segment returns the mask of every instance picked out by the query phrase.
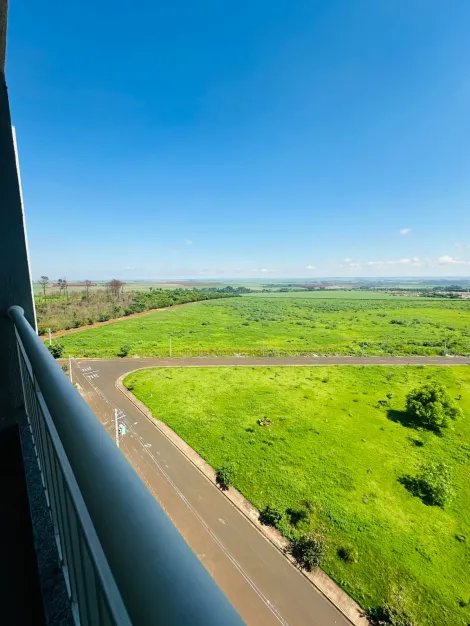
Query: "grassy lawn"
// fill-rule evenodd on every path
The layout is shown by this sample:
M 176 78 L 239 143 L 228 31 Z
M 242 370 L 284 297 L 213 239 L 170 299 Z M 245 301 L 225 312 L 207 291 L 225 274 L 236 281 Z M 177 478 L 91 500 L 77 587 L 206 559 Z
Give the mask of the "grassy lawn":
M 268 505 L 284 513 L 281 528 L 287 536 L 313 529 L 325 529 L 330 552 L 323 569 L 365 608 L 381 605 L 395 588 L 414 609 L 417 624 L 463 626 L 470 622 L 470 606 L 459 606 L 470 598 L 470 368 L 460 367 L 290 367 L 242 368 L 150 369 L 129 375 L 124 382 L 150 409 L 155 417 L 164 421 L 215 468 L 231 463 L 235 470 L 235 485 L 259 510 Z M 441 437 L 406 426 L 405 396 L 412 388 L 434 380 L 444 385 L 464 410 L 465 417 Z M 444 461 L 452 467 L 455 497 L 444 509 L 427 505 L 409 493 L 398 479 L 406 474 L 415 475 L 422 462 Z M 358 563 L 349 565 L 338 558 L 337 549 L 349 545 L 358 551 Z M 272 426 L 258 426 L 258 419 L 269 417 Z M 379 403 L 389 394 L 393 394 L 386 407 Z
M 64 336 L 60 340 L 67 352 L 76 357 L 115 357 L 123 345 L 129 345 L 129 355 L 150 356 L 169 356 L 169 336 L 172 335 L 173 356 L 226 355 L 234 354 L 275 356 L 279 355 L 340 354 L 359 355 L 363 349 L 365 355 L 412 354 L 430 355 L 443 354 L 445 347 L 452 354 L 470 354 L 470 301 L 460 301 L 400 298 L 378 294 L 378 299 L 370 299 L 370 293 L 350 292 L 351 297 L 338 298 L 336 292 L 331 292 L 335 297 L 321 298 L 315 293 L 295 293 L 245 297 L 205 302 L 151 314 Z

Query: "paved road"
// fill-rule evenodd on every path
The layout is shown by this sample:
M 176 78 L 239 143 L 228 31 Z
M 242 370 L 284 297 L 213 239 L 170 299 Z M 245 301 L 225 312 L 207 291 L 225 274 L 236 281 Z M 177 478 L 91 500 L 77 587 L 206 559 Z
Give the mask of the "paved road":
M 144 359 L 93 359 L 73 361 L 73 378 L 81 386 L 86 400 L 108 430 L 114 437 L 114 410 L 118 410 L 119 419 L 127 425 L 128 433 L 122 438 L 121 448 L 197 555 L 229 598 L 247 624 L 252 625 L 346 626 L 350 622 L 296 570 L 259 532 L 140 411 L 115 385 L 118 376 L 135 369 L 155 366 L 178 367 L 224 366 L 365 365 L 470 365 L 470 358 L 422 357 L 316 357 L 245 358 L 230 357 L 226 358 Z
M 124 371 L 147 367 L 211 367 L 254 366 L 326 366 L 351 365 L 359 366 L 382 365 L 392 366 L 401 365 L 424 365 L 447 366 L 470 365 L 470 357 L 449 356 L 374 356 L 356 357 L 352 356 L 284 357 L 194 357 L 172 358 L 156 358 L 98 359 L 87 359 L 91 361 L 105 363 L 119 363 L 124 364 Z
M 127 425 L 128 433 L 121 439 L 121 448 L 189 544 L 230 600 L 245 622 L 250 625 L 350 626 L 350 622 L 270 543 L 260 533 L 232 504 L 166 437 L 115 385 L 117 378 L 124 373 L 133 369 L 163 363 L 154 359 L 120 360 L 73 360 L 73 380 L 81 385 L 84 397 L 112 436 L 114 436 L 114 410 L 118 408 L 120 419 Z

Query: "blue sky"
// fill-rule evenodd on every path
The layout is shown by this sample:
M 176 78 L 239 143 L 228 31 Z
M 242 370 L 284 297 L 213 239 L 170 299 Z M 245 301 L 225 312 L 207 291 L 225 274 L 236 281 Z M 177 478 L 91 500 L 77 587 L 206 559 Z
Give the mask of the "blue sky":
M 470 275 L 470 1 L 396 0 L 387 3 L 374 0 L 242 0 L 232 4 L 214 0 L 162 2 L 109 0 L 72 2 L 52 0 L 47 3 L 11 3 L 7 71 L 13 121 L 17 132 L 33 276 L 92 278 L 272 277 Z

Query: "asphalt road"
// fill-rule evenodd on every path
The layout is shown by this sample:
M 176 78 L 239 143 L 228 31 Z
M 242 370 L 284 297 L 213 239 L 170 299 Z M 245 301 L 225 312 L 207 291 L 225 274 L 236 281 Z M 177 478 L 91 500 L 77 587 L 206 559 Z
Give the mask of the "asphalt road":
M 114 438 L 114 410 L 118 409 L 119 421 L 125 423 L 128 431 L 121 439 L 121 449 L 130 461 L 183 536 L 230 600 L 245 622 L 250 625 L 346 626 L 351 624 L 248 520 L 166 437 L 114 384 L 119 376 L 136 368 L 163 364 L 161 360 L 149 359 L 73 360 L 73 380 L 81 385 L 84 398 Z
M 325 366 L 354 365 L 358 366 L 383 365 L 391 366 L 402 365 L 423 365 L 446 366 L 470 365 L 470 357 L 451 356 L 374 356 L 356 357 L 352 356 L 282 357 L 233 357 L 194 357 L 172 358 L 146 358 L 86 359 L 89 361 L 107 363 L 111 362 L 124 364 L 124 369 L 121 373 L 135 369 L 147 367 L 197 367 L 270 366 Z
M 166 437 L 116 386 L 116 381 L 122 374 L 137 369 L 155 366 L 174 367 L 340 365 L 470 365 L 470 358 L 456 357 L 312 357 L 247 358 L 230 357 L 226 358 L 138 359 L 114 359 L 72 360 L 73 381 L 80 384 L 84 397 L 113 438 L 115 431 L 114 414 L 117 409 L 119 421 L 127 426 L 127 432 L 120 440 L 121 449 L 197 555 L 247 624 L 252 625 L 346 626 L 350 623 L 232 504 Z

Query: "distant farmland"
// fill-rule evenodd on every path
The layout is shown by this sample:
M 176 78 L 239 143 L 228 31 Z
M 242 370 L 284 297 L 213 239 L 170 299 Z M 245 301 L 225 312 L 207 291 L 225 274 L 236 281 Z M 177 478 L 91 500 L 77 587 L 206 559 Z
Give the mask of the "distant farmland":
M 172 336 L 172 356 L 229 355 L 236 354 L 266 356 L 327 354 L 361 355 L 415 355 L 470 354 L 470 302 L 416 298 L 397 298 L 383 293 L 373 298 L 371 293 L 349 292 L 347 298 L 338 296 L 337 292 L 330 292 L 332 297 L 320 298 L 316 292 L 249 295 L 244 297 L 193 304 L 173 310 L 168 310 L 75 333 L 59 339 L 68 352 L 77 357 L 115 357 L 124 345 L 129 347 L 129 355 L 148 356 L 169 356 L 169 336 Z

